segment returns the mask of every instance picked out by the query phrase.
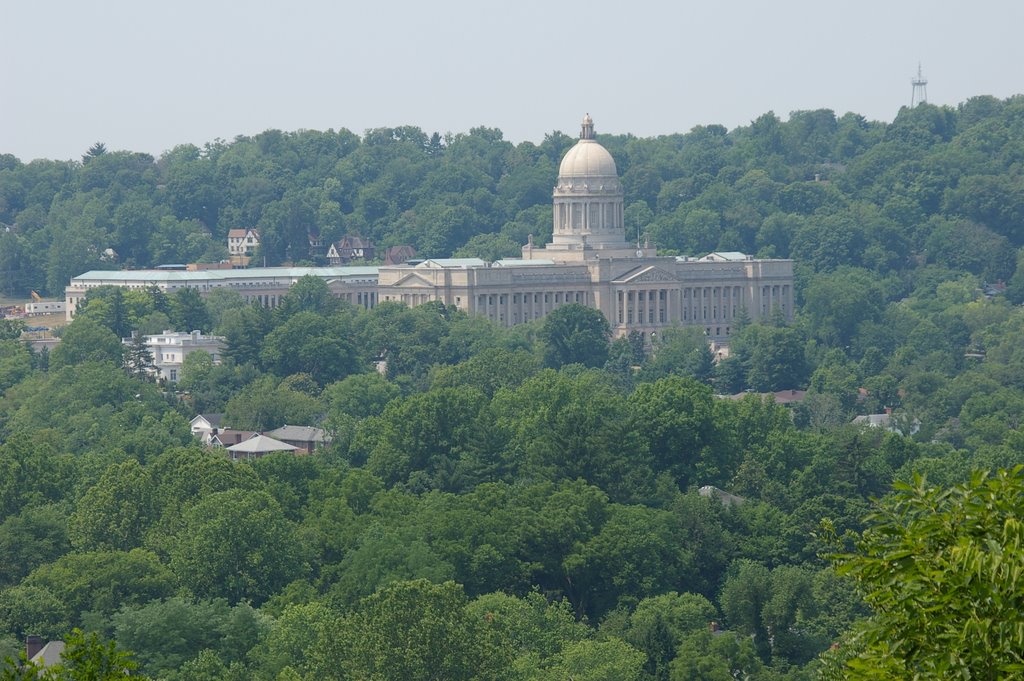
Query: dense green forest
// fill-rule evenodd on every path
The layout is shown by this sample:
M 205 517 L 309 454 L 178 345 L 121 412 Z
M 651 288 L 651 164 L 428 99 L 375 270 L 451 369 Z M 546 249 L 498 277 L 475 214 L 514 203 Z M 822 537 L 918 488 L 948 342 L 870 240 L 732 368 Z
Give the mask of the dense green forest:
M 701 334 L 676 328 L 648 348 L 636 338 L 610 340 L 599 312 L 568 305 L 542 321 L 504 329 L 433 302 L 412 310 L 389 302 L 368 311 L 340 303 L 319 280 L 303 279 L 274 311 L 247 306 L 225 289 L 202 301 L 193 291 L 94 289 L 53 353 L 34 354 L 20 342 L 17 322 L 0 324 L 0 654 L 13 654 L 27 634 L 61 638 L 77 626 L 76 651 L 104 639 L 135 653 L 139 673 L 170 681 L 338 679 L 682 680 L 836 678 L 847 657 L 856 678 L 952 678 L 961 664 L 982 679 L 1020 673 L 1020 595 L 1003 600 L 999 586 L 1020 574 L 1022 475 L 970 476 L 1024 462 L 1024 308 L 1024 98 L 977 97 L 954 109 L 921 104 L 886 124 L 824 111 L 765 116 L 733 132 L 716 125 L 658 139 L 598 136 L 616 158 L 626 191 L 628 224 L 644 224 L 660 250 L 691 254 L 725 248 L 797 260 L 797 318 L 740 323 L 728 359 L 715 364 Z M 260 226 L 268 263 L 306 260 L 310 230 L 328 239 L 357 232 L 384 244 L 411 243 L 424 255 L 508 255 L 532 233 L 540 243 L 551 233 L 550 193 L 560 156 L 574 140 L 555 132 L 539 144 L 510 144 L 491 128 L 443 137 L 401 127 L 367 132 L 277 132 L 149 156 L 93 147 L 80 162 L 0 162 L 0 290 L 22 296 L 31 288 L 58 294 L 71 276 L 91 268 L 219 258 L 228 228 Z M 314 456 L 275 455 L 239 465 L 192 442 L 188 418 L 219 411 L 233 428 L 266 430 L 287 424 L 322 424 L 334 436 L 329 448 Z M 177 391 L 146 381 L 146 356 L 119 338 L 172 327 L 213 331 L 228 338 L 224 364 L 191 354 Z M 731 401 L 714 395 L 806 388 L 808 397 L 791 411 L 753 394 Z M 902 433 L 851 425 L 852 417 L 888 409 Z M 991 611 L 966 630 L 957 615 L 978 589 Z M 906 606 L 934 588 L 949 583 L 919 611 Z M 934 564 L 914 561 L 917 544 L 934 547 Z M 939 549 L 951 543 L 964 549 L 947 565 Z M 736 498 L 698 492 L 710 485 Z

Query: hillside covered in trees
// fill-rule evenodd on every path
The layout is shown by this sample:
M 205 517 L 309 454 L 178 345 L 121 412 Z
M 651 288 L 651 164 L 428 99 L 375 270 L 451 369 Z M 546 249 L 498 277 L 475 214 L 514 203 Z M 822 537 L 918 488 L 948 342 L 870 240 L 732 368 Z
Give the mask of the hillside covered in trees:
M 76 626 L 135 652 L 141 673 L 158 679 L 484 679 L 547 680 L 830 679 L 843 659 L 860 655 L 885 679 L 910 669 L 931 671 L 927 646 L 975 645 L 962 660 L 985 659 L 996 676 L 1024 647 L 1011 616 L 1006 631 L 957 629 L 955 619 L 930 641 L 916 612 L 897 609 L 928 590 L 887 597 L 885 574 L 898 565 L 910 586 L 926 582 L 906 553 L 918 537 L 945 541 L 1018 541 L 1021 476 L 971 480 L 971 470 L 1005 468 L 1024 460 L 1024 357 L 1020 343 L 1024 294 L 1024 100 L 978 97 L 954 109 L 922 105 L 885 124 L 823 111 L 766 116 L 731 132 L 714 125 L 659 139 L 599 136 L 617 160 L 627 196 L 627 225 L 644 224 L 658 248 L 693 255 L 720 248 L 796 259 L 797 317 L 739 325 L 729 358 L 715 365 L 701 333 L 677 328 L 646 347 L 634 337 L 611 341 L 599 313 L 570 304 L 542 321 L 504 329 L 436 303 L 410 309 L 388 302 L 368 311 L 338 302 L 318 280 L 302 280 L 275 311 L 247 306 L 230 290 L 202 300 L 193 291 L 94 289 L 53 353 L 32 353 L 20 340 L 17 322 L 0 324 L 0 654 L 12 653 L 28 633 L 61 638 Z M 5 293 L 60 292 L 70 276 L 102 264 L 107 247 L 127 266 L 218 258 L 228 228 L 258 225 L 268 263 L 308 259 L 307 235 L 364 234 L 383 244 L 412 242 L 423 255 L 508 255 L 532 233 L 540 243 L 550 231 L 550 190 L 567 135 L 513 146 L 488 128 L 443 138 L 409 128 L 352 133 L 276 132 L 151 157 L 93 147 L 82 163 L 0 161 L 0 285 Z M 188 418 L 220 411 L 235 429 L 268 430 L 284 424 L 322 424 L 334 438 L 315 456 L 276 455 L 238 464 L 191 441 Z M 228 338 L 223 365 L 192 354 L 176 390 L 147 381 L 144 359 L 119 338 L 173 327 L 211 331 Z M 1019 551 L 993 562 L 972 553 L 939 574 L 984 564 L 995 589 L 1021 560 Z M 731 401 L 715 394 L 807 389 L 804 401 L 790 410 L 753 394 Z M 933 609 L 954 614 L 977 583 L 968 576 Z M 849 424 L 853 417 L 888 409 L 898 432 Z M 990 628 L 1021 608 L 988 595 Z M 888 495 L 895 481 L 902 490 L 868 521 L 873 499 Z M 990 635 L 1004 648 L 975 650 Z
M 115 269 L 220 258 L 229 228 L 259 227 L 268 264 L 307 261 L 310 232 L 330 241 L 356 233 L 382 244 L 411 243 L 423 257 L 446 257 L 457 251 L 489 257 L 515 253 L 531 232 L 540 244 L 551 233 L 550 199 L 560 158 L 575 140 L 557 131 L 538 144 L 505 142 L 499 129 L 478 128 L 444 137 L 408 127 L 369 130 L 361 137 L 348 131 L 270 131 L 228 142 L 178 146 L 157 159 L 146 154 L 107 150 L 97 143 L 79 161 L 22 161 L 0 154 L 0 222 L 12 227 L 0 239 L 0 293 L 25 296 L 30 288 L 59 296 L 70 277 L 102 265 L 106 248 L 118 253 Z M 794 112 L 785 123 L 771 112 L 734 131 L 713 125 L 655 139 L 598 135 L 616 160 L 625 190 L 629 229 L 644 228 L 659 249 L 696 255 L 715 249 L 797 258 L 810 272 L 829 271 L 845 264 L 904 281 L 908 273 L 927 265 L 930 272 L 961 270 L 990 281 L 1009 280 L 1015 269 L 1014 251 L 1024 244 L 1024 200 L 1020 179 L 1023 100 L 975 97 L 954 110 L 925 104 L 901 111 L 891 124 L 870 122 L 852 113 L 838 118 L 829 110 Z

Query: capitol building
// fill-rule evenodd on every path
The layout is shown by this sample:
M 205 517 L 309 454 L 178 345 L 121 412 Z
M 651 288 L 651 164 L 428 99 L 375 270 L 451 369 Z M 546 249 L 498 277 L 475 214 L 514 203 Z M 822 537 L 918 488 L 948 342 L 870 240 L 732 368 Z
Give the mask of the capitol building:
M 169 293 L 183 287 L 197 288 L 201 296 L 221 286 L 238 291 L 246 301 L 274 307 L 300 277 L 310 274 L 324 279 L 334 295 L 367 309 L 387 300 L 413 305 L 437 300 L 506 327 L 539 319 L 564 304 L 577 303 L 601 310 L 617 337 L 635 331 L 648 335 L 673 325 L 701 327 L 710 340 L 726 342 L 742 309 L 751 320 L 767 317 L 777 308 L 788 319 L 793 313 L 793 261 L 780 259 L 758 259 L 737 252 L 711 253 L 702 257 L 658 256 L 651 244 L 627 241 L 624 220 L 624 195 L 613 156 L 596 140 L 593 120 L 585 116 L 579 140 L 563 157 L 553 195 L 553 235 L 550 243 L 537 248 L 531 240 L 522 248 L 522 257 L 489 262 L 474 258 L 431 259 L 390 266 L 251 268 L 243 270 L 168 271 L 158 270 L 90 271 L 73 278 L 66 289 L 67 317 L 72 319 L 76 306 L 90 288 L 103 285 L 143 288 L 155 286 Z

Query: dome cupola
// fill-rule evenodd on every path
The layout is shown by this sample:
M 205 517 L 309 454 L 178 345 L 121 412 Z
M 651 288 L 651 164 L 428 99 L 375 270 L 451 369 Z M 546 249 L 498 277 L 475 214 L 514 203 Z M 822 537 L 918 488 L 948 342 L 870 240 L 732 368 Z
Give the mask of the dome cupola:
M 553 247 L 574 248 L 620 248 L 625 246 L 623 220 L 623 193 L 615 162 L 610 153 L 596 140 L 593 120 L 588 113 L 583 119 L 579 141 L 567 152 L 561 161 L 557 182 L 553 192 L 554 206 Z
M 610 153 L 596 141 L 593 121 L 588 113 L 583 119 L 579 142 L 570 149 L 562 159 L 559 169 L 558 186 L 569 190 L 587 188 L 618 188 L 617 168 Z

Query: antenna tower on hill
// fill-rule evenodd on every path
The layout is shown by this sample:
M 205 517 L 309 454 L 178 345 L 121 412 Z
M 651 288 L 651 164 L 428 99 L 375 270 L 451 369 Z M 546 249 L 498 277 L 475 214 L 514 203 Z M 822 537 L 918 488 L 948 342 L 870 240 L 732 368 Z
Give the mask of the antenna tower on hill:
M 927 79 L 923 77 L 920 61 L 916 77 L 912 78 L 912 91 L 911 108 L 921 103 L 927 103 Z

